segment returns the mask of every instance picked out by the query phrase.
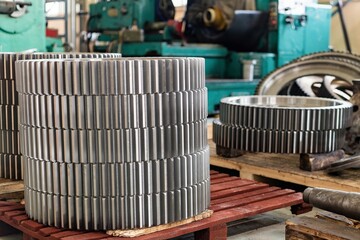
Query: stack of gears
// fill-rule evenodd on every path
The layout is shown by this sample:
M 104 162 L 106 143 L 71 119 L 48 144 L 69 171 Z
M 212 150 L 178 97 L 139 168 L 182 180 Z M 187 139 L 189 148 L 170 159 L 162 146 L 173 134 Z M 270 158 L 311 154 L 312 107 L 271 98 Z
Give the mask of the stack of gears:
M 31 53 L 27 54 L 5 53 L 0 53 L 0 178 L 16 179 L 17 180 L 22 179 L 22 163 L 19 142 L 19 130 L 18 121 L 19 101 L 18 94 L 16 91 L 16 87 L 17 82 L 15 78 L 15 63 L 17 60 L 28 59 L 44 59 L 85 58 L 89 57 L 93 58 L 108 57 L 121 57 L 121 54 L 94 54 L 86 53 L 80 54 L 50 53 Z
M 47 225 L 63 228 L 85 230 L 100 230 L 142 228 L 183 220 L 205 211 L 210 204 L 209 159 L 209 151 L 207 140 L 207 91 L 205 87 L 204 59 L 195 58 L 124 58 L 116 59 L 25 60 L 16 62 L 17 89 L 19 93 L 20 111 L 21 150 L 24 160 L 24 171 L 26 211 L 31 218 Z
M 245 96 L 243 97 L 231 97 L 222 99 L 220 107 L 220 120 L 215 120 L 213 125 L 214 131 L 214 135 L 213 139 L 217 146 L 217 152 L 221 155 L 228 156 L 227 152 L 234 150 L 256 152 L 283 153 L 322 153 L 334 151 L 339 149 L 343 146 L 345 138 L 345 129 L 351 125 L 352 104 L 345 101 L 321 98 L 278 96 Z

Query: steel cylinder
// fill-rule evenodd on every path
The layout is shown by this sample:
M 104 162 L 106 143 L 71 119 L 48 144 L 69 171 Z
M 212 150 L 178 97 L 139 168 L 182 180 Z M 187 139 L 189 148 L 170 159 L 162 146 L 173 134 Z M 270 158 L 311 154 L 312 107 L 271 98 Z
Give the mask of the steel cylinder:
M 17 60 L 30 59 L 55 59 L 78 58 L 96 58 L 121 57 L 121 54 L 99 54 L 83 53 L 79 54 L 67 53 L 30 53 L 26 54 L 16 53 L 0 53 L 0 178 L 17 179 L 22 179 L 22 162 L 19 143 L 20 142 L 19 133 L 19 127 L 18 123 L 19 117 L 19 98 L 16 89 L 18 82 L 15 76 L 15 63 Z
M 303 197 L 304 201 L 313 205 L 318 208 L 339 214 L 343 215 L 356 220 L 360 220 L 360 193 L 339 191 L 337 190 L 333 190 L 321 188 L 308 188 L 303 192 Z
M 19 91 L 21 144 L 21 151 L 23 155 L 26 211 L 31 218 L 47 225 L 64 228 L 86 230 L 101 230 L 143 228 L 179 221 L 194 216 L 206 210 L 210 203 L 209 162 L 209 150 L 207 140 L 207 91 L 205 87 L 205 79 L 204 60 L 199 58 L 124 58 L 120 59 L 107 59 L 25 60 L 16 62 L 17 91 Z

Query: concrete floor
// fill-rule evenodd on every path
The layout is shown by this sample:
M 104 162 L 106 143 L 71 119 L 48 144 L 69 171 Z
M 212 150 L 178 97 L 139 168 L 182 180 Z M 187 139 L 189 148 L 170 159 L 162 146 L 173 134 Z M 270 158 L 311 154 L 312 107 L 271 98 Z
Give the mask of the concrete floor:
M 283 209 L 275 210 L 264 214 L 260 214 L 254 217 L 245 219 L 232 223 L 228 225 L 228 240 L 272 240 L 285 239 L 285 221 L 292 218 L 296 216 L 290 213 L 290 208 L 285 208 Z M 314 210 L 301 216 L 313 216 L 317 213 L 318 209 L 314 209 Z

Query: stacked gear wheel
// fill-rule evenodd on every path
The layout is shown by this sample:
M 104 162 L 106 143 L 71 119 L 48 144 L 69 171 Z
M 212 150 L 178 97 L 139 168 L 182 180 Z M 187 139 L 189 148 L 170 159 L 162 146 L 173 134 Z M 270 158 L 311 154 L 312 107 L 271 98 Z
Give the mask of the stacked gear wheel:
M 101 230 L 143 228 L 180 221 L 201 213 L 208 208 L 210 202 L 209 161 L 209 150 L 207 140 L 207 91 L 205 87 L 204 59 L 195 58 L 123 58 L 121 59 L 70 59 L 24 60 L 16 62 L 16 75 L 20 82 L 16 86 L 19 92 L 21 145 L 25 168 L 24 176 L 26 211 L 30 217 L 44 224 L 62 228 L 86 230 Z
M 246 96 L 242 97 L 229 97 L 221 100 L 220 109 L 220 120 L 215 120 L 213 125 L 214 131 L 214 141 L 219 147 L 231 150 L 232 149 L 243 151 L 258 152 L 281 153 L 321 153 L 330 152 L 339 149 L 343 146 L 345 138 L 345 129 L 351 125 L 352 104 L 344 101 L 320 98 L 277 96 Z
M 22 179 L 22 162 L 20 153 L 19 138 L 19 127 L 18 123 L 20 118 L 19 113 L 19 99 L 16 87 L 19 83 L 19 79 L 15 79 L 15 63 L 17 60 L 32 59 L 56 59 L 79 58 L 98 58 L 121 57 L 121 54 L 94 54 L 86 53 L 80 54 L 58 53 L 31 53 L 27 54 L 5 53 L 0 53 L 0 141 L 0 178 L 18 179 Z

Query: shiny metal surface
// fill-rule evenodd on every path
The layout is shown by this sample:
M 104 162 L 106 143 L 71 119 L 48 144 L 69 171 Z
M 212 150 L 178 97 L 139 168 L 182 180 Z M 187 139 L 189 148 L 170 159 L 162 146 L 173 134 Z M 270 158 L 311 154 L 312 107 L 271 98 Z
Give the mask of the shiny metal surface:
M 17 61 L 16 66 L 17 76 L 19 80 L 16 84 L 17 91 L 20 93 L 45 95 L 80 95 L 84 96 L 93 95 L 110 95 L 133 94 L 162 93 L 180 91 L 197 90 L 205 87 L 204 59 L 196 58 L 167 58 L 137 58 L 115 59 L 101 59 L 83 60 L 79 59 L 75 61 L 69 59 L 57 60 L 39 60 Z
M 20 94 L 19 99 L 22 103 L 23 108 L 21 121 L 24 125 L 48 128 L 67 129 L 103 129 L 144 128 L 160 126 L 167 126 L 176 124 L 189 123 L 207 118 L 207 90 L 204 88 L 199 90 L 156 94 L 128 95 L 90 96 L 51 96 Z
M 324 76 L 333 76 L 337 79 L 351 83 L 352 80 L 360 77 L 360 69 L 358 65 L 355 65 L 351 62 L 347 62 L 330 59 L 324 59 L 311 59 L 304 61 L 295 61 L 281 67 L 270 73 L 265 77 L 261 81 L 258 86 L 256 90 L 256 94 L 261 95 L 277 95 L 297 79 L 307 76 L 317 76 L 315 75 Z
M 352 104 L 343 101 L 331 99 L 289 96 L 245 96 L 241 97 L 229 97 L 221 100 L 220 111 L 220 121 L 225 124 L 247 128 L 255 128 L 264 129 L 283 130 L 310 131 L 325 130 L 342 129 L 351 126 Z
M 300 97 L 278 96 L 244 96 L 242 97 L 231 97 L 222 99 L 220 111 L 220 120 L 215 120 L 213 123 L 214 134 L 213 139 L 217 146 L 229 149 L 234 149 L 243 151 L 258 152 L 283 153 L 321 153 L 333 151 L 339 149 L 344 145 L 345 141 L 346 128 L 351 125 L 352 105 L 348 102 L 330 99 Z
M 80 58 L 120 58 L 122 54 L 103 54 L 81 53 L 77 54 L 69 53 L 31 53 L 27 54 L 17 53 L 0 53 L 0 131 L 4 130 L 5 132 L 0 133 L 1 140 L 0 153 L 7 157 L 6 160 L 0 162 L 0 167 L 1 171 L 0 176 L 5 176 L 5 178 L 18 179 L 22 178 L 21 174 L 22 170 L 21 161 L 19 161 L 20 157 L 20 153 L 18 150 L 19 146 L 18 125 L 19 119 L 18 109 L 19 101 L 18 94 L 16 90 L 16 85 L 19 81 L 15 78 L 15 63 L 17 60 L 32 59 L 57 59 Z M 15 171 L 14 167 L 19 167 Z M 12 154 L 17 154 L 17 156 Z
M 31 60 L 16 62 L 17 87 L 19 91 L 21 147 L 24 172 L 26 211 L 32 219 L 51 226 L 71 229 L 92 230 L 125 229 L 148 227 L 182 220 L 203 212 L 210 205 L 209 160 L 209 150 L 207 140 L 207 91 L 205 87 L 204 60 L 196 58 L 126 58 L 120 59 Z
M 263 129 L 256 129 L 230 126 L 225 125 L 218 121 L 214 121 L 213 125 L 214 129 L 213 138 L 215 143 L 220 146 L 228 148 L 252 152 L 286 153 L 319 153 L 330 152 L 339 149 L 344 145 L 345 129 L 335 130 L 309 131 L 294 131 Z

